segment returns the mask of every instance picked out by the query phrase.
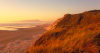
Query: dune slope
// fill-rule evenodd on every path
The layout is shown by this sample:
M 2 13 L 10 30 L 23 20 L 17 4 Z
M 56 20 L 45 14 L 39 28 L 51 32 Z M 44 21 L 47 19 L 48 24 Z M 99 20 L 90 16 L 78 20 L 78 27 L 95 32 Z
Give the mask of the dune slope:
M 59 19 L 52 25 L 50 29 L 41 36 L 35 43 L 36 44 L 34 44 L 29 48 L 28 53 L 100 53 L 100 10 L 91 10 L 93 11 L 89 11 L 78 14 L 68 14 L 64 15 L 64 17 L 60 19 Z

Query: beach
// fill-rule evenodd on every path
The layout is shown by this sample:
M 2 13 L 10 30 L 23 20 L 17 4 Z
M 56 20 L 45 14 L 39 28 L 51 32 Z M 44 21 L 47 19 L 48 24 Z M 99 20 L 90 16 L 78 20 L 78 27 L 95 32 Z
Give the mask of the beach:
M 45 32 L 46 30 L 45 28 L 49 25 L 45 24 L 44 25 L 37 25 L 36 27 L 32 27 L 32 28 L 20 28 L 18 30 L 15 30 L 15 31 L 0 30 L 0 44 L 1 46 L 0 46 L 0 52 L 3 52 L 7 50 L 10 51 L 8 50 L 9 48 L 12 48 L 16 46 L 16 47 L 22 47 L 20 46 L 20 43 L 21 45 L 25 45 L 26 48 L 29 47 L 28 45 L 30 45 L 30 44 L 34 43 L 35 40 L 37 40 L 39 38 L 39 36 L 41 33 Z M 28 43 L 27 45 L 26 43 Z M 32 41 L 31 41 L 32 40 Z M 26 42 L 26 43 L 25 42 Z M 25 44 L 24 43 L 25 43 Z M 11 46 L 11 47 L 10 47 Z M 24 47 L 23 47 L 24 48 Z M 8 49 L 7 48 L 8 48 Z M 13 50 L 14 50 L 14 49 Z M 16 50 L 16 49 L 15 50 Z

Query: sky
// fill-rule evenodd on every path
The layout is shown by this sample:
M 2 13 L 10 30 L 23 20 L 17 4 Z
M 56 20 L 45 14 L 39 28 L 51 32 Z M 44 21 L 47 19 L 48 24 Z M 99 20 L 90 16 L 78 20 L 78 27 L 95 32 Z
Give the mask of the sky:
M 25 20 L 34 20 L 49 21 L 53 21 L 61 17 L 65 14 L 69 13 L 73 14 L 74 13 L 78 13 L 90 10 L 99 9 L 100 11 L 100 0 L 0 0 L 0 23 L 4 23 L 17 22 Z

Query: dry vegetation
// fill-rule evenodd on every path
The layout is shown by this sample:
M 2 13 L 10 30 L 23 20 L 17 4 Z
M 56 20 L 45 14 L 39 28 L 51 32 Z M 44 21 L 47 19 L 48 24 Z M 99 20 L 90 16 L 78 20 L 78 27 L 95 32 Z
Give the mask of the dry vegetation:
M 31 45 L 33 46 L 29 48 L 28 53 L 100 53 L 100 10 L 92 10 L 94 11 L 90 11 L 78 14 L 70 15 L 72 14 L 66 14 L 64 17 L 60 19 L 52 26 L 50 30 L 46 32 L 36 41 L 34 45 Z

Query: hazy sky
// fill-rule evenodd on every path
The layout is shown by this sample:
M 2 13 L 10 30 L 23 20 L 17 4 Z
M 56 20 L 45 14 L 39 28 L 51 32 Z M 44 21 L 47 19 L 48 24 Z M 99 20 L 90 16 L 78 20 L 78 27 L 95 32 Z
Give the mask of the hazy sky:
M 10 22 L 14 21 L 13 22 L 25 20 L 38 20 L 47 21 L 51 21 L 63 16 L 64 14 L 69 13 L 77 13 L 89 10 L 98 9 L 100 9 L 100 0 L 0 0 L 0 23 L 5 23 Z

